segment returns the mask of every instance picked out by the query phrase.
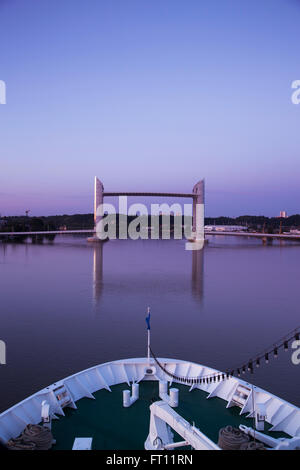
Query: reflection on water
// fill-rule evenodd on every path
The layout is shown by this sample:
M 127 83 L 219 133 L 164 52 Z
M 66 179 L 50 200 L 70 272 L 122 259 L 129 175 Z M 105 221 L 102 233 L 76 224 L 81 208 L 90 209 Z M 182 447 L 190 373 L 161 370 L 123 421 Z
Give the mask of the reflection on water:
M 103 243 L 98 242 L 93 244 L 93 277 L 92 281 L 93 291 L 93 301 L 96 306 L 100 299 L 103 289 Z M 203 296 L 203 277 L 204 255 L 204 250 L 191 250 L 192 256 L 192 271 L 191 286 L 193 295 L 196 300 L 201 301 Z
M 93 250 L 93 300 L 95 304 L 97 304 L 100 298 L 102 291 L 103 285 L 102 281 L 103 273 L 103 244 L 104 243 L 100 242 L 98 243 L 94 243 Z
M 205 249 L 201 249 L 203 250 L 193 250 L 192 253 L 192 292 L 195 298 L 199 300 L 200 301 L 202 300 L 203 292 L 203 275 L 204 257 L 204 253 Z
M 256 240 L 242 240 L 231 237 L 211 237 L 203 251 L 185 251 L 184 240 L 114 240 L 106 243 L 88 244 L 83 236 L 60 235 L 50 244 L 0 244 L 0 309 L 1 321 L 0 338 L 7 344 L 7 366 L 0 366 L 0 380 L 5 386 L 0 387 L 0 410 L 4 409 L 34 392 L 66 376 L 96 364 L 122 358 L 144 356 L 146 349 L 145 311 L 151 305 L 151 337 L 153 350 L 157 356 L 189 360 L 226 370 L 250 358 L 297 326 L 299 322 L 300 245 L 267 246 Z M 256 370 L 251 381 L 299 405 L 300 366 L 292 365 L 290 351 Z

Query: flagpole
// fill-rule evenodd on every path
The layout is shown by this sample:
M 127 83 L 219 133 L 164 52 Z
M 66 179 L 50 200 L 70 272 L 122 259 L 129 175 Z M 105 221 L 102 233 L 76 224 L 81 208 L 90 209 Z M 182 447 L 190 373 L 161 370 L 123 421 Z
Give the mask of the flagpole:
M 148 365 L 150 365 L 150 327 L 148 327 L 147 330 L 147 338 L 148 342 L 147 347 L 147 355 Z M 148 307 L 147 314 L 148 314 L 148 318 L 150 318 L 150 307 Z
M 148 365 L 150 365 L 150 330 L 148 330 Z

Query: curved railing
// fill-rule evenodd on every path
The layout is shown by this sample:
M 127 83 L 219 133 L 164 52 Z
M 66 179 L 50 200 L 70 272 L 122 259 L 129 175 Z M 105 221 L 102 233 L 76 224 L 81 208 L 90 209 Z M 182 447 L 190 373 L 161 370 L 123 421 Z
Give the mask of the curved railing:
M 150 350 L 151 354 L 155 362 L 164 373 L 173 379 L 181 383 L 193 385 L 194 384 L 206 384 L 214 382 L 218 382 L 227 379 L 236 375 L 239 377 L 247 372 L 254 373 L 254 365 L 259 368 L 262 358 L 268 365 L 271 354 L 275 359 L 278 355 L 278 351 L 282 348 L 287 352 L 289 343 L 293 341 L 300 341 L 300 326 L 299 326 L 284 337 L 262 352 L 255 356 L 255 359 L 250 359 L 241 365 L 233 368 L 227 368 L 225 372 L 216 372 L 211 374 L 203 375 L 200 377 L 187 377 L 179 376 L 168 371 L 164 365 L 159 361 L 150 346 Z

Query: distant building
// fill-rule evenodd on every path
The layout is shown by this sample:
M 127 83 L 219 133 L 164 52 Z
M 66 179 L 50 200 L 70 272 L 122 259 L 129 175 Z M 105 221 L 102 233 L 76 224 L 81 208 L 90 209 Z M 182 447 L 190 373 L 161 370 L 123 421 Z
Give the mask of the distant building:
M 282 218 L 287 218 L 288 216 L 287 217 L 287 212 L 285 211 L 280 211 L 280 213 L 279 217 Z
M 227 232 L 232 231 L 230 232 L 244 231 L 248 229 L 248 228 L 244 226 L 230 225 L 207 225 L 204 227 L 205 231 L 221 231 Z
M 7 225 L 7 221 L 4 219 L 0 219 L 0 227 L 2 227 L 6 225 Z

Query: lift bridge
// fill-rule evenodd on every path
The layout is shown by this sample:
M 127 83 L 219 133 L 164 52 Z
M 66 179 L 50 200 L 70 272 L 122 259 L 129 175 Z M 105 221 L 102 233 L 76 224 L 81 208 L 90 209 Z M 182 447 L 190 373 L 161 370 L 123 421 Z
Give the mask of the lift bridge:
M 104 197 L 134 196 L 132 197 L 158 197 L 179 198 L 181 199 L 188 198 L 192 199 L 193 207 L 193 225 L 192 229 L 196 239 L 204 239 L 204 214 L 205 192 L 205 185 L 203 179 L 194 185 L 192 192 L 188 193 L 170 192 L 148 192 L 118 191 L 112 192 L 104 190 L 103 183 L 95 176 L 94 187 L 94 227 L 90 229 L 68 230 L 35 231 L 15 232 L 0 232 L 0 236 L 34 235 L 63 234 L 97 234 L 97 226 L 102 217 L 101 212 L 98 210 L 104 202 Z M 277 233 L 273 234 L 256 232 L 220 231 L 205 231 L 205 235 L 224 236 L 232 236 L 254 238 L 259 238 L 265 243 L 271 243 L 273 239 L 284 240 L 289 240 L 300 241 L 300 234 L 284 233 Z

